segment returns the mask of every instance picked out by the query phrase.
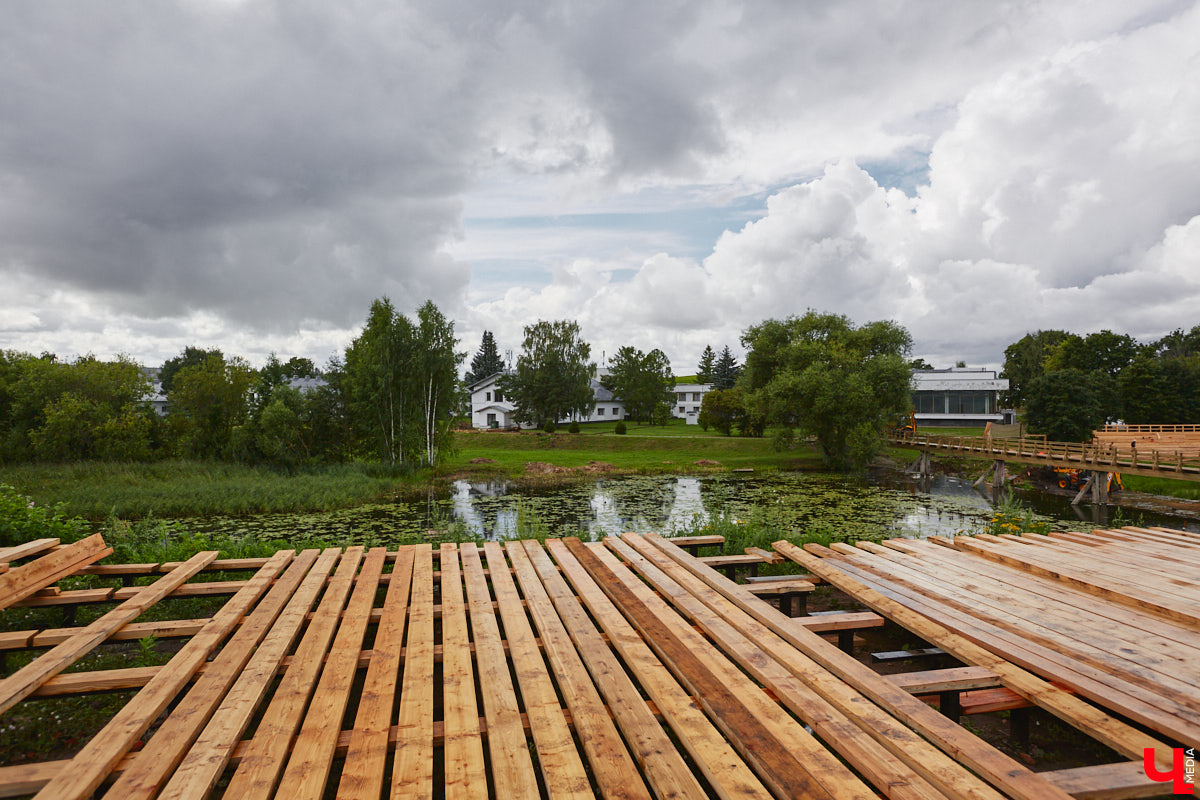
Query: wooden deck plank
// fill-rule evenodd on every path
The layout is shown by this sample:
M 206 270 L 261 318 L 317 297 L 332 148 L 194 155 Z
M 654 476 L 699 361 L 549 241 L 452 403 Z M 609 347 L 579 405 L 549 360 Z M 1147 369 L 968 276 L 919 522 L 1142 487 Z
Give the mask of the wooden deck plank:
M 768 689 L 870 783 L 890 797 L 947 797 L 1002 800 L 1002 796 L 858 693 L 737 608 L 639 536 L 627 534 L 621 540 L 607 539 L 606 543 L 746 671 Z
M 443 659 L 442 678 L 442 699 L 445 736 L 444 752 L 444 787 L 447 800 L 468 800 L 487 797 L 487 780 L 479 721 L 480 711 L 476 691 L 458 548 L 452 543 L 443 543 L 440 549 Z
M 543 781 L 551 800 L 580 800 L 594 797 L 583 763 L 560 705 L 545 661 L 539 650 L 529 619 L 518 594 L 501 545 L 495 542 L 487 542 L 484 548 L 505 635 L 537 753 Z
M 60 543 L 60 538 L 40 538 L 9 547 L 0 548 L 0 562 L 12 562 L 46 552 Z
M 392 778 L 391 795 L 394 800 L 429 800 L 433 797 L 434 763 L 434 640 L 432 547 L 427 544 L 417 545 L 412 578 L 411 597 L 399 708 L 398 732 Z
M 550 599 L 521 542 L 508 542 L 506 550 L 528 605 L 528 609 L 538 631 L 558 686 L 569 708 L 593 775 L 601 793 L 607 800 L 649 799 L 651 795 L 604 704 Z
M 777 551 L 823 577 L 847 593 L 968 664 L 987 667 L 1000 676 L 1005 685 L 1051 713 L 1129 758 L 1135 758 L 1147 749 L 1154 749 L 1156 762 L 1167 769 L 1172 757 L 1170 749 L 1162 742 L 1139 731 L 1078 699 L 942 626 L 869 588 L 856 579 L 849 577 L 835 567 L 785 541 L 774 543 Z
M 770 793 L 677 681 L 603 592 L 561 540 L 551 540 L 546 543 L 566 578 L 607 635 L 609 640 L 657 707 L 716 792 L 724 800 L 770 797 Z
M 520 709 L 492 603 L 492 599 L 478 549 L 474 543 L 463 543 L 459 548 L 465 583 L 480 683 L 485 689 L 482 694 L 488 733 L 487 744 L 490 756 L 492 783 L 498 797 L 535 797 L 538 793 L 537 779 L 521 719 Z
M 296 658 L 273 695 L 264 715 L 257 727 L 250 748 L 231 778 L 227 794 L 240 800 L 266 800 L 273 794 L 318 679 L 323 660 L 329 648 L 363 556 L 363 547 L 355 546 L 346 549 L 334 577 L 329 581 L 312 622 L 308 626 L 295 653 Z
M 706 798 L 707 794 L 654 715 L 648 708 L 639 691 L 590 619 L 586 611 L 545 551 L 537 542 L 525 542 L 526 552 L 592 678 L 656 795 L 661 797 Z
M 318 800 L 323 796 L 337 741 L 357 669 L 358 661 L 384 563 L 386 548 L 378 547 L 368 552 L 355 581 L 353 591 L 320 674 L 320 678 L 310 700 L 278 787 L 277 794 L 290 800 Z
M 1126 800 L 1130 798 L 1161 797 L 1165 788 L 1163 783 L 1154 781 L 1147 776 L 1142 761 L 1130 761 L 1054 771 L 1044 773 L 1047 780 L 1070 794 L 1078 800 Z
M 378 800 L 383 789 L 388 751 L 388 736 L 396 694 L 415 552 L 414 548 L 410 546 L 400 549 L 394 564 L 363 687 L 353 731 L 336 795 L 344 800 Z
M 107 638 L 113 632 L 132 620 L 194 574 L 204 564 L 214 559 L 217 554 L 213 551 L 206 551 L 196 555 L 180 570 L 144 588 L 134 597 L 102 616 L 70 639 L 56 646 L 10 676 L 0 681 L 0 713 L 10 708 L 47 680 L 65 669 Z M 90 558 L 93 551 L 88 551 Z
M 984 667 L 967 666 L 903 673 L 889 674 L 884 677 L 912 694 L 922 694 L 946 691 L 962 691 L 980 688 L 991 688 L 999 685 L 999 677 Z
M 994 624 L 995 615 L 943 596 L 932 596 L 912 581 L 874 570 L 871 562 L 852 554 L 838 562 L 839 568 L 883 594 L 969 640 L 1047 678 L 1063 682 L 1079 693 L 1178 740 L 1188 741 L 1200 736 L 1200 713 L 1188 706 L 1187 695 L 1172 691 L 1168 684 L 1176 682 L 1161 678 L 1163 686 L 1158 687 L 1133 670 L 1124 671 L 1104 660 L 1104 654 L 1095 651 L 1075 657 L 1045 646 L 1033 630 L 1022 632 L 1018 625 L 1015 630 Z
M 800 620 L 787 617 L 768 605 L 757 601 L 741 586 L 713 572 L 685 552 L 653 534 L 645 538 L 737 606 L 817 663 L 840 677 L 855 689 L 938 746 L 941 750 L 970 768 L 1009 796 L 1026 800 L 1066 799 L 1064 794 L 1057 793 L 1026 767 L 988 744 L 889 681 L 883 681 L 866 665 L 797 624 Z
M 272 582 L 292 559 L 295 551 L 280 551 L 256 574 L 249 585 L 222 607 L 207 625 L 175 654 L 165 668 L 158 670 L 142 690 L 123 707 L 73 758 L 70 765 L 40 793 L 45 798 L 86 798 L 94 792 L 116 764 L 133 746 L 243 617 L 269 588 Z
M 820 751 L 824 758 L 810 765 L 803 758 L 816 752 L 812 736 L 721 655 L 713 653 L 709 645 L 624 566 L 607 561 L 602 545 L 597 552 L 570 538 L 566 545 L 614 603 L 648 642 L 681 683 L 688 688 L 769 788 L 778 795 L 816 798 L 873 797 L 873 793 L 825 750 Z
M 105 544 L 101 534 L 95 534 L 41 556 L 35 560 L 16 567 L 10 566 L 9 570 L 0 575 L 0 609 L 6 608 L 71 574 L 86 565 L 102 559 L 114 551 Z M 11 557 L 2 560 L 10 561 Z
M 203 796 L 218 781 L 230 754 L 250 722 L 250 717 L 299 631 L 300 624 L 340 554 L 339 548 L 329 548 L 318 556 L 314 550 L 303 551 L 204 672 L 201 677 L 136 756 L 131 768 L 124 772 L 113 787 L 114 796 L 136 800 L 155 796 L 166 785 L 163 796 Z

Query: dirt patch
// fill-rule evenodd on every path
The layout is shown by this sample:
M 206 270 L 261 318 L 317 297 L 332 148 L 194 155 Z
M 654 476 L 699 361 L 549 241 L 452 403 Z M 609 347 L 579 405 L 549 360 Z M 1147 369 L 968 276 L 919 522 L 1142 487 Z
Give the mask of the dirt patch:
M 470 459 L 469 463 L 473 464 L 477 464 L 496 463 L 494 459 L 483 457 L 479 457 Z
M 694 465 L 699 466 L 721 466 L 720 462 L 714 460 L 706 459 L 701 459 L 694 462 Z

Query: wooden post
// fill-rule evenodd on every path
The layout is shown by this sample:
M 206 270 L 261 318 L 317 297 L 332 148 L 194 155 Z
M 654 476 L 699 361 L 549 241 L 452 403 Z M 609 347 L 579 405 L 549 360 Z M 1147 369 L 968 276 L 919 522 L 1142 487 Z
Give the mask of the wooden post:
M 997 459 L 993 465 L 993 481 L 992 483 L 993 489 L 998 491 L 1003 488 L 1005 480 L 1005 461 Z
M 1088 480 L 1081 488 L 1075 497 L 1071 502 L 1072 505 L 1079 505 L 1085 496 L 1093 487 L 1093 483 L 1096 479 L 1096 473 L 1092 473 Z
M 978 480 L 974 483 L 974 487 L 979 488 L 984 485 L 988 477 L 993 471 L 995 468 L 995 463 L 994 463 L 988 467 Z

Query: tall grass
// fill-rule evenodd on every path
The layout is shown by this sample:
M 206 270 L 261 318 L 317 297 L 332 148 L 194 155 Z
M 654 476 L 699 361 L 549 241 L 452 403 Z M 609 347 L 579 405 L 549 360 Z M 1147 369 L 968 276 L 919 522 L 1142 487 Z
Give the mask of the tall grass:
M 389 500 L 406 491 L 413 491 L 424 476 L 399 470 L 387 470 L 375 465 L 334 465 L 291 472 L 226 463 L 185 461 L 167 461 L 148 463 L 85 462 L 61 465 L 23 465 L 0 468 L 0 482 L 8 483 L 42 503 L 62 503 L 64 512 L 99 521 L 110 517 L 133 518 L 316 511 Z

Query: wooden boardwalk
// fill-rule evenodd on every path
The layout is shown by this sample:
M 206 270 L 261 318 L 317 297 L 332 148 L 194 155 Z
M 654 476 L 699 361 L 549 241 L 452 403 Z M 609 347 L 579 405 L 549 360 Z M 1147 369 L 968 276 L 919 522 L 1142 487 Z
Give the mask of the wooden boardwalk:
M 888 442 L 891 446 L 921 450 L 927 452 L 945 452 L 992 460 L 1039 466 L 1085 469 L 1097 472 L 1111 472 L 1200 482 L 1200 454 L 1193 449 L 1180 446 L 1170 450 L 1120 445 L 1114 441 L 1100 441 L 1088 443 L 1048 442 L 1042 437 L 1004 439 L 976 436 L 952 436 L 907 431 L 889 434 Z
M 0 766 L 0 796 L 147 798 L 433 798 L 932 798 L 1053 800 L 1142 796 L 1153 787 L 1141 772 L 1141 747 L 1155 747 L 1160 768 L 1169 768 L 1171 754 L 1165 744 L 1012 665 L 994 658 L 988 667 L 1115 748 L 1126 761 L 1040 775 L 981 740 L 919 698 L 955 683 L 947 674 L 884 678 L 824 637 L 877 622 L 863 612 L 791 618 L 760 598 L 761 585 L 737 584 L 667 539 L 629 535 L 595 544 L 573 540 L 404 547 L 394 552 L 356 547 L 280 553 L 269 559 L 219 561 L 209 552 L 179 564 L 105 565 L 72 550 L 75 572 L 112 577 L 154 576 L 149 584 L 54 594 L 43 581 L 67 547 L 14 555 L 8 577 L 26 569 L 6 603 L 31 606 L 103 601 L 118 604 L 87 627 L 0 633 L 0 650 L 50 648 L 0 682 L 0 712 L 47 697 L 120 689 L 139 691 L 71 760 Z M 167 665 L 79 673 L 64 670 L 103 642 L 148 635 L 177 638 L 181 645 Z M 171 597 L 229 595 L 217 614 L 207 619 L 139 623 L 141 612 Z M 194 576 L 210 570 L 254 570 L 246 580 L 194 582 Z M 812 557 L 819 571 L 833 571 L 834 562 Z
M 1164 529 L 1128 528 L 1119 530 L 997 537 L 988 535 L 925 540 L 898 539 L 876 544 L 795 547 L 781 542 L 779 549 L 885 615 L 906 624 L 906 611 L 916 633 L 968 663 L 982 663 L 975 645 L 1185 746 L 1200 742 L 1200 534 Z M 973 647 L 957 650 L 963 640 Z

